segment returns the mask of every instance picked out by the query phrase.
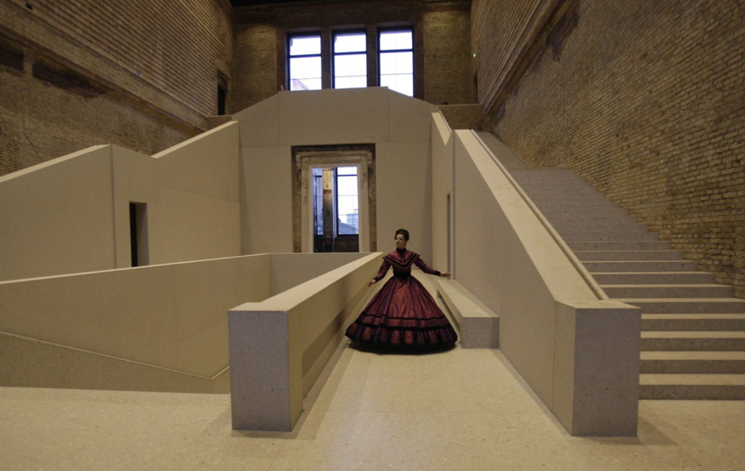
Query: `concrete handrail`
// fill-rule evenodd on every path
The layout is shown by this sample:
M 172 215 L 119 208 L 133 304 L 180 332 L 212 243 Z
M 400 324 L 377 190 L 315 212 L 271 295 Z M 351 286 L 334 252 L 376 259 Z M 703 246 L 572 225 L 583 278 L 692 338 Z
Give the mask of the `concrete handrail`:
M 491 157 L 495 163 L 525 202 L 564 253 L 583 279 L 599 300 L 606 300 L 610 299 L 586 269 L 582 263 L 550 223 L 508 171 L 481 139 L 475 131 L 471 130 L 472 134 L 483 147 Z
M 439 111 L 437 113 L 439 114 L 443 121 L 446 126 L 449 133 L 452 133 L 452 129 L 449 124 L 447 120 L 441 110 L 437 110 Z
M 455 242 L 455 250 L 458 254 L 456 270 L 458 281 L 500 317 L 500 350 L 564 427 L 574 436 L 635 436 L 638 423 L 640 323 L 641 319 L 639 308 L 609 299 L 600 299 L 560 245 L 525 196 L 500 165 L 495 165 L 493 154 L 500 156 L 500 151 L 490 152 L 472 132 L 456 129 L 454 142 Z
M 303 411 L 303 400 L 342 343 L 345 328 L 352 316 L 360 310 L 373 290 L 368 288 L 367 282 L 378 267 L 382 253 L 372 253 L 260 302 L 242 304 L 229 311 L 229 343 L 231 374 L 231 408 L 233 429 L 291 431 Z

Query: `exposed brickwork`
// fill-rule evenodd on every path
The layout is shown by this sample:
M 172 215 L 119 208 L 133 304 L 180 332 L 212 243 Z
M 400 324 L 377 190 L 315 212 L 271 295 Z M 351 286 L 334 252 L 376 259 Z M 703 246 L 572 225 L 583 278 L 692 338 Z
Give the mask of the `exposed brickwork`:
M 279 88 L 277 82 L 277 43 L 279 35 L 275 26 L 268 24 L 251 24 L 247 25 L 235 25 L 235 73 L 238 78 L 235 85 L 233 97 L 233 103 L 236 111 L 240 111 L 276 94 Z
M 672 2 L 580 0 L 576 28 L 561 38 L 560 57 L 555 56 L 556 44 L 548 44 L 505 105 L 503 115 L 495 118 L 493 130 L 531 165 L 570 167 L 606 194 L 686 253 L 687 258 L 698 260 L 702 269 L 715 272 L 718 282 L 734 284 L 737 295 L 745 298 L 745 97 L 745 4 L 738 0 L 704 0 Z M 491 25 L 482 22 L 480 37 Z
M 183 0 L 166 7 L 162 2 L 143 1 L 125 2 L 66 1 L 40 0 L 36 1 L 0 0 L 0 82 L 3 92 L 0 96 L 0 173 L 7 173 L 96 144 L 114 143 L 146 153 L 155 153 L 207 129 L 206 116 L 217 113 L 217 72 L 232 77 L 232 31 L 230 6 L 225 0 Z M 18 68 L 19 51 L 26 66 Z
M 482 106 L 478 104 L 469 104 L 467 105 L 441 105 L 439 108 L 451 129 L 477 129 L 479 121 L 483 112 Z
M 478 102 L 484 106 L 486 112 L 505 86 L 521 56 L 542 25 L 556 0 L 474 0 L 471 9 L 471 52 L 476 55 L 472 69 L 476 69 L 478 96 Z
M 94 145 L 112 143 L 148 154 L 153 154 L 193 136 L 192 131 L 164 122 L 162 118 L 111 92 L 104 93 L 93 85 L 65 77 L 54 78 L 55 63 L 37 60 L 35 69 L 38 75 L 43 69 L 42 79 L 33 77 L 31 60 L 26 53 L 25 70 L 19 74 L 9 72 L 8 67 L 0 66 L 0 87 L 3 91 L 0 101 L 0 176 Z
M 424 56 L 425 78 L 425 88 L 424 99 L 430 103 L 439 104 L 464 104 L 473 102 L 473 92 L 469 78 L 470 58 L 470 12 L 466 11 L 428 12 L 423 18 L 425 52 Z
M 69 1 L 47 0 L 9 0 L 19 6 L 27 9 L 26 4 L 32 4 L 33 15 L 84 45 L 93 52 L 103 56 L 155 86 L 163 92 L 190 106 L 203 115 L 216 114 L 216 59 L 228 64 L 232 63 L 232 31 L 230 7 L 221 0 L 179 0 L 172 2 L 157 2 L 142 0 L 122 2 L 102 2 L 95 0 L 73 0 Z

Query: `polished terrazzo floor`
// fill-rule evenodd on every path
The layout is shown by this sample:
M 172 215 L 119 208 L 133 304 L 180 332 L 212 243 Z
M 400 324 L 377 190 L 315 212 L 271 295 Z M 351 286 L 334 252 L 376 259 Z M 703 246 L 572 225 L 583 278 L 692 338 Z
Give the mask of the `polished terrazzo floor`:
M 571 438 L 516 374 L 498 350 L 465 350 L 460 348 L 429 355 L 384 354 L 345 348 L 335 366 L 329 369 L 308 398 L 304 414 L 293 433 L 256 433 L 231 431 L 228 395 L 213 395 L 7 388 L 0 389 L 0 470 L 293 470 L 536 470 L 661 470 L 684 469 L 725 470 L 741 469 L 745 460 L 745 401 L 641 401 L 638 438 Z

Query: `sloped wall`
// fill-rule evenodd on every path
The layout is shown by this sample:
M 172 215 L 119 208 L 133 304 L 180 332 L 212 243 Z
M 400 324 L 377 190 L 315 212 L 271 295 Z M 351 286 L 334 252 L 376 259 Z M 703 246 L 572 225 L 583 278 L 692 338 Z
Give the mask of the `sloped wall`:
M 0 229 L 0 252 L 3 262 L 0 266 L 0 280 L 7 280 L 131 267 L 129 202 L 147 204 L 148 264 L 155 264 L 241 255 L 238 138 L 238 123 L 228 123 L 153 157 L 147 156 L 115 146 L 100 146 L 59 158 L 0 178 L 0 211 L 4 219 Z

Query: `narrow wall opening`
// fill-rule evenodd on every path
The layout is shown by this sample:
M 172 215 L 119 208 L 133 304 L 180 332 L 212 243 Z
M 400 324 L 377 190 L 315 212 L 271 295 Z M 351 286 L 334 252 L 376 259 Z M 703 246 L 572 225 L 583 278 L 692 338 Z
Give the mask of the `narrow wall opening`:
M 147 231 L 147 204 L 141 203 L 130 202 L 129 206 L 130 226 L 131 267 L 144 266 L 149 264 L 148 234 Z

